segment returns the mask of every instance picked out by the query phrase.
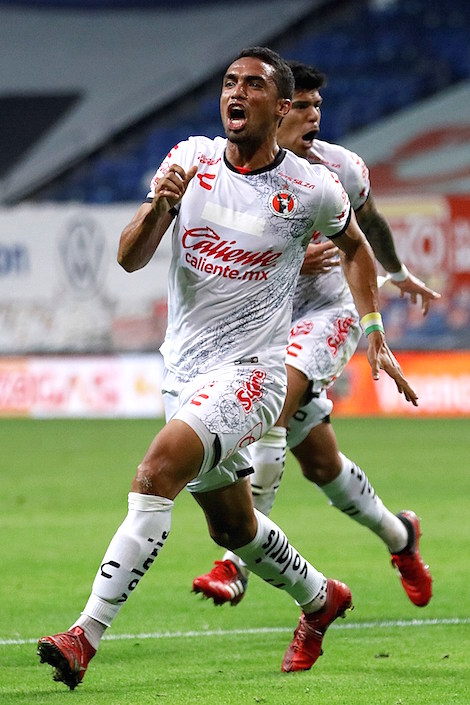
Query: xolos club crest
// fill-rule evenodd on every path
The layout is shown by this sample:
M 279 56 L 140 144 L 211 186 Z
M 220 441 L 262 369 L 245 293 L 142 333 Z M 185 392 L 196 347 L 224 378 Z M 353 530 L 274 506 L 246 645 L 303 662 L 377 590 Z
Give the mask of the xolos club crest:
M 276 192 L 269 197 L 269 207 L 272 213 L 283 218 L 287 218 L 293 215 L 297 208 L 297 198 L 291 191 L 284 189 Z

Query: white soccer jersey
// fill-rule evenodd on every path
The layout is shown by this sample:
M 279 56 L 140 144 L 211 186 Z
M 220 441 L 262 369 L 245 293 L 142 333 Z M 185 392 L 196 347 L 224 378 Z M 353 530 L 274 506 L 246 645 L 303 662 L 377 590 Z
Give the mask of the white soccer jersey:
M 342 146 L 324 141 L 315 138 L 309 159 L 310 163 L 319 163 L 323 164 L 331 171 L 337 173 L 343 186 L 347 193 L 354 210 L 358 210 L 364 203 L 367 199 L 370 189 L 369 170 L 360 156 Z
M 337 177 L 322 166 L 313 165 L 282 149 L 271 166 L 242 175 L 225 160 L 226 139 L 220 138 L 191 137 L 172 149 L 156 173 L 148 197 L 153 197 L 155 185 L 174 162 L 187 170 L 195 164 L 199 168 L 177 208 L 177 215 L 172 234 L 172 257 L 169 272 L 168 328 L 162 350 L 166 366 L 184 380 L 227 364 L 254 358 L 267 364 L 283 360 L 291 318 L 292 297 L 307 244 L 315 230 L 320 230 L 325 236 L 332 237 L 341 233 L 348 222 L 350 207 L 349 201 Z
M 367 199 L 370 188 L 369 174 L 367 166 L 359 156 L 342 146 L 315 139 L 308 158 L 311 164 L 322 164 L 337 174 L 347 194 L 354 210 L 359 209 Z M 307 311 L 317 310 L 329 306 L 336 305 L 342 301 L 349 303 L 353 300 L 341 266 L 324 273 L 301 276 L 294 296 L 293 319 L 296 320 L 305 316 Z M 315 243 L 324 242 L 327 238 L 320 232 L 316 232 L 311 240 Z

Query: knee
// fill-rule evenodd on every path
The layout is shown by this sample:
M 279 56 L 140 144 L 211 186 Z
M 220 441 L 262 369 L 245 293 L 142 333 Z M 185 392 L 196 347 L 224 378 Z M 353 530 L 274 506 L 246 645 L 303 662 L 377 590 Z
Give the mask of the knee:
M 187 476 L 173 465 L 170 458 L 163 456 L 158 458 L 146 458 L 139 464 L 131 486 L 131 490 L 143 494 L 151 494 L 166 497 L 173 500 L 192 476 Z
M 132 491 L 138 492 L 142 494 L 148 494 L 163 495 L 162 479 L 165 474 L 163 465 L 161 464 L 156 465 L 148 460 L 143 460 L 138 466 L 132 484 Z
M 186 484 L 196 476 L 204 456 L 204 450 L 201 442 L 197 435 L 187 426 L 181 422 L 174 421 L 172 425 L 168 424 L 153 440 L 138 468 L 132 484 L 132 491 L 163 496 L 173 499 Z

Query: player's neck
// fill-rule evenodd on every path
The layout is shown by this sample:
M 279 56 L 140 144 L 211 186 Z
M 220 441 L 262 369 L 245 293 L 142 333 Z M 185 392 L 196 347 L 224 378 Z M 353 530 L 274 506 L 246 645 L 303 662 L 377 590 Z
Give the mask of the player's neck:
M 321 163 L 325 164 L 326 163 L 322 156 L 317 152 L 316 147 L 316 140 L 314 140 L 312 145 L 309 150 L 309 152 L 307 158 L 310 162 L 314 162 Z
M 238 144 L 228 141 L 226 149 L 226 158 L 234 168 L 245 173 L 257 170 L 270 165 L 274 162 L 279 152 L 279 147 L 275 141 L 269 144 L 264 144 L 258 147 L 250 146 L 243 144 Z

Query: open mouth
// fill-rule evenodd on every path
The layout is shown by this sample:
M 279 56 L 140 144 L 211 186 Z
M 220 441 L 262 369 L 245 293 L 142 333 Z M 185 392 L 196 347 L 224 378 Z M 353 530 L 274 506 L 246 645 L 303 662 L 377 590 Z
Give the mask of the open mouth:
M 246 117 L 244 109 L 238 105 L 233 105 L 229 107 L 228 114 L 228 126 L 231 130 L 235 130 L 235 131 L 243 129 L 246 123 Z
M 306 142 L 310 142 L 314 140 L 316 137 L 318 133 L 318 130 L 312 130 L 302 136 L 302 140 Z

